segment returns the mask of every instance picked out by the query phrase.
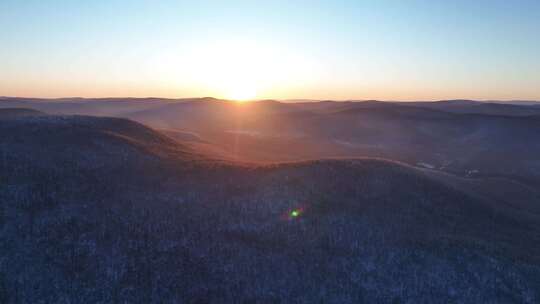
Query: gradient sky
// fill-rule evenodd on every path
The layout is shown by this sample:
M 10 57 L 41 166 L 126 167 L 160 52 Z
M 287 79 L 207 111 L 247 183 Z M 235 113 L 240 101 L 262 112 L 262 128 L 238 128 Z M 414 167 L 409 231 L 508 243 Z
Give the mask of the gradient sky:
M 89 97 L 122 96 L 190 97 L 201 96 L 230 97 L 235 94 L 256 94 L 256 98 L 278 98 L 424 100 L 466 98 L 481 99 L 540 99 L 540 1 L 461 0 L 331 1 L 200 1 L 40 0 L 0 0 L 0 96 L 58 97 L 77 96 Z

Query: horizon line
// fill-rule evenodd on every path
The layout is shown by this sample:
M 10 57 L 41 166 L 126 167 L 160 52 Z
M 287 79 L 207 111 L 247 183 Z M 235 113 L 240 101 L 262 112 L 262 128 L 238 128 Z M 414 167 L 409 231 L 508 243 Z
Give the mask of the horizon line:
M 1 95 L 0 99 L 29 99 L 50 100 L 79 99 L 83 100 L 102 99 L 150 99 L 169 100 L 173 101 L 211 99 L 220 101 L 237 102 L 258 102 L 265 101 L 288 102 L 292 103 L 299 102 L 367 102 L 371 101 L 382 102 L 432 102 L 455 101 L 464 101 L 483 102 L 487 103 L 492 102 L 529 102 L 540 103 L 540 100 L 532 99 L 481 99 L 461 98 L 439 99 L 400 100 L 398 99 L 393 100 L 373 99 L 328 99 L 306 98 L 297 98 L 279 99 L 267 98 L 259 99 L 237 100 L 210 96 L 190 97 L 157 97 L 153 96 L 139 97 L 130 96 L 116 97 L 107 96 L 103 97 L 85 97 L 79 96 L 57 97 L 38 97 L 16 96 L 5 96 Z

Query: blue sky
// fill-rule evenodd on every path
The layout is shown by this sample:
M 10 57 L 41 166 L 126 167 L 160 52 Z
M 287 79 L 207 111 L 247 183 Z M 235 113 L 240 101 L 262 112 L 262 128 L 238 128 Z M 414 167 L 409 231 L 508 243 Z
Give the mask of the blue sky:
M 56 97 L 69 96 L 153 96 L 167 97 L 252 95 L 258 98 L 366 99 L 425 100 L 453 98 L 500 99 L 540 99 L 540 1 L 427 1 L 134 1 L 0 0 L 0 95 Z

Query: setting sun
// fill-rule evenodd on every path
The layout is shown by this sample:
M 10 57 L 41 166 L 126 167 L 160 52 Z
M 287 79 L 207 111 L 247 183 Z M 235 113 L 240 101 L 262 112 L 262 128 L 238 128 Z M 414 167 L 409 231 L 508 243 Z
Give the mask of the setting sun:
M 289 47 L 288 44 L 279 43 L 272 40 L 246 36 L 247 37 L 224 37 L 220 39 L 210 40 L 202 38 L 195 41 L 188 47 L 181 49 L 174 47 L 168 50 L 161 50 L 154 55 L 149 65 L 165 79 L 170 80 L 162 87 L 178 90 L 189 90 L 191 95 L 200 96 L 212 96 L 225 99 L 243 101 L 257 99 L 272 98 L 277 95 L 281 95 L 289 89 L 302 86 L 313 81 L 313 72 L 317 66 L 308 54 Z M 180 89 L 180 81 L 183 85 Z
M 246 101 L 255 99 L 257 93 L 255 88 L 249 85 L 242 84 L 238 84 L 227 89 L 226 98 L 231 100 L 238 101 Z

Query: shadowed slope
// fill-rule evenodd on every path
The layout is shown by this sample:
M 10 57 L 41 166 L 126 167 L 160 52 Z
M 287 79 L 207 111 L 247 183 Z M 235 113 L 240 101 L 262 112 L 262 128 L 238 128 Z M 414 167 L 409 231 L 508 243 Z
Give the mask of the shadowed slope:
M 31 109 L 25 108 L 3 108 L 1 109 L 0 110 L 0 119 L 6 119 L 22 117 L 35 116 L 41 116 L 46 114 L 43 112 Z

